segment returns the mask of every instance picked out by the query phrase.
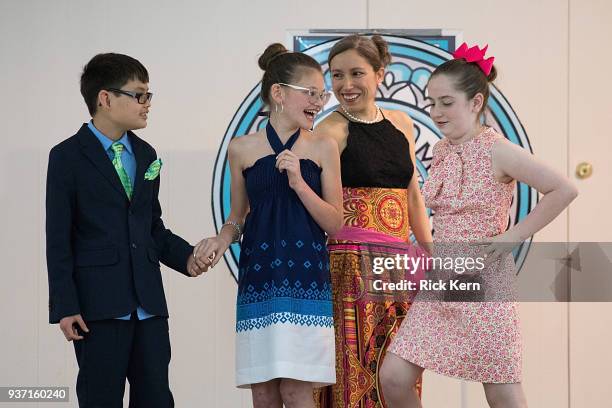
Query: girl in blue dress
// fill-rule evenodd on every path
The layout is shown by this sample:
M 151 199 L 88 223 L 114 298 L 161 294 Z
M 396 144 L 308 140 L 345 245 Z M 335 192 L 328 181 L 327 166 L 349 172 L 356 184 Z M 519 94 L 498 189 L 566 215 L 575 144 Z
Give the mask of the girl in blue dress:
M 219 234 L 198 244 L 193 256 L 200 259 L 208 259 L 207 264 L 212 267 L 218 262 L 231 243 L 242 237 L 239 271 L 236 332 L 236 379 L 238 387 L 251 387 L 254 407 L 314 407 L 313 388 L 335 383 L 335 353 L 329 265 L 325 234 L 334 234 L 342 226 L 342 196 L 338 147 L 332 139 L 310 133 L 316 115 L 329 99 L 320 66 L 313 58 L 302 53 L 288 52 L 282 44 L 271 44 L 259 59 L 259 66 L 265 71 L 261 82 L 261 96 L 271 113 L 266 129 L 231 140 L 228 151 L 231 175 L 231 212 Z

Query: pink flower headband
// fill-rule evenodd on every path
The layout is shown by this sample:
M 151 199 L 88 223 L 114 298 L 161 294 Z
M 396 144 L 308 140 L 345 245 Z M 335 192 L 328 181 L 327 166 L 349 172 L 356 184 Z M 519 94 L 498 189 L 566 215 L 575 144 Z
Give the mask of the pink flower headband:
M 479 67 L 487 76 L 490 74 L 493 64 L 495 58 L 492 56 L 484 60 L 484 58 L 488 45 L 481 49 L 476 45 L 470 48 L 469 49 L 465 41 L 453 54 L 454 59 L 463 59 L 469 63 L 476 63 Z

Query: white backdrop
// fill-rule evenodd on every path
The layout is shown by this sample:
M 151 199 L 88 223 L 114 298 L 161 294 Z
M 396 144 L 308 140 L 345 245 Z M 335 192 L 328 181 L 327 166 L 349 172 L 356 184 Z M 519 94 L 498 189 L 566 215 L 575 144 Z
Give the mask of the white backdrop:
M 167 226 L 192 242 L 212 234 L 211 187 L 213 164 L 222 137 L 238 105 L 262 76 L 255 60 L 270 42 L 285 41 L 287 30 L 315 28 L 441 28 L 461 30 L 466 41 L 489 45 L 501 72 L 498 85 L 517 112 L 529 134 L 535 153 L 564 173 L 570 173 L 569 142 L 570 29 L 572 8 L 578 0 L 455 1 L 407 2 L 399 0 L 223 1 L 155 1 L 0 0 L 0 111 L 3 147 L 0 151 L 0 186 L 3 229 L 0 238 L 0 249 L 3 261 L 0 289 L 0 315 L 5 328 L 0 338 L 0 386 L 21 385 L 71 386 L 71 406 L 76 406 L 74 391 L 76 363 L 72 346 L 65 341 L 57 326 L 47 325 L 47 281 L 44 246 L 44 191 L 48 149 L 75 132 L 89 118 L 77 84 L 82 67 L 94 54 L 113 51 L 128 54 L 140 60 L 149 69 L 151 90 L 155 93 L 147 129 L 136 132 L 153 145 L 164 160 L 160 197 Z M 236 284 L 223 263 L 200 279 L 189 279 L 165 268 L 164 279 L 169 304 L 172 348 L 171 381 L 177 407 L 250 407 L 250 392 L 234 389 L 234 336 Z M 526 305 L 523 317 L 525 329 L 525 388 L 533 406 L 569 407 L 568 305 Z M 470 407 L 485 406 L 480 388 L 429 375 L 424 384 L 424 398 L 431 406 Z M 565 241 L 570 237 L 568 214 L 563 215 L 539 235 L 540 240 Z M 590 110 L 571 112 L 577 120 L 592 121 Z M 612 7 L 605 1 L 588 0 L 610 16 Z M 588 28 L 588 18 L 599 18 L 588 13 L 578 24 Z M 574 397 L 572 407 L 584 406 Z M 610 391 L 597 387 L 600 396 Z M 602 239 L 612 240 L 609 232 Z

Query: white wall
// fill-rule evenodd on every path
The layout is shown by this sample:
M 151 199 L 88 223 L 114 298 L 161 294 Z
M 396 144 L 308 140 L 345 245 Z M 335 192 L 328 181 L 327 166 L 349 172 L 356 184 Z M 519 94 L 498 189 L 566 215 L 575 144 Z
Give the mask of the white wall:
M 284 41 L 288 29 L 315 28 L 442 28 L 462 30 L 466 42 L 489 43 L 500 69 L 499 87 L 520 116 L 537 155 L 565 173 L 576 164 L 568 162 L 569 139 L 568 113 L 583 121 L 593 120 L 588 109 L 569 113 L 570 14 L 578 7 L 582 30 L 589 30 L 589 5 L 566 0 L 462 1 L 441 0 L 435 3 L 397 0 L 225 1 L 154 1 L 0 0 L 0 112 L 3 146 L 0 150 L 0 185 L 3 228 L 0 239 L 3 262 L 0 289 L 0 313 L 5 329 L 0 340 L 0 385 L 70 385 L 74 407 L 76 368 L 73 347 L 64 340 L 57 326 L 47 325 L 47 283 L 44 247 L 44 188 L 48 150 L 55 144 L 74 133 L 89 118 L 77 86 L 81 68 L 95 53 L 113 51 L 133 55 L 149 68 L 151 90 L 155 93 L 148 128 L 137 133 L 155 146 L 164 163 L 160 196 L 166 224 L 191 242 L 214 233 L 210 201 L 213 163 L 223 134 L 240 102 L 261 77 L 256 58 L 270 42 Z M 234 389 L 234 330 L 236 285 L 224 264 L 200 279 L 189 279 L 166 269 L 164 277 L 169 304 L 172 347 L 171 380 L 177 406 L 250 407 L 250 392 Z M 568 406 L 567 305 L 537 305 L 524 307 L 526 355 L 526 389 L 533 406 Z M 433 406 L 460 406 L 460 399 L 482 398 L 478 389 L 433 376 L 425 385 L 425 399 Z M 539 240 L 564 241 L 569 237 L 567 213 L 539 235 Z M 557 367 L 538 368 L 542 353 L 562 354 Z M 599 5 L 601 13 L 612 16 L 611 4 L 588 0 Z M 599 190 L 579 199 L 602 201 Z M 452 394 L 453 404 L 443 401 Z M 602 239 L 612 240 L 609 232 Z

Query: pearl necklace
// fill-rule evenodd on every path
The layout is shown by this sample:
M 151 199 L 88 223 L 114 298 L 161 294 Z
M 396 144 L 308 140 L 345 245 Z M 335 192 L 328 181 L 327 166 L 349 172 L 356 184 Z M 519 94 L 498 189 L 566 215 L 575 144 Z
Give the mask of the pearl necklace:
M 381 114 L 381 110 L 379 106 L 375 104 L 376 110 L 376 115 L 374 119 L 372 120 L 367 120 L 361 119 L 355 116 L 354 116 L 350 113 L 348 111 L 341 103 L 340 105 L 342 110 L 350 120 L 361 123 L 366 124 L 371 124 L 375 123 L 379 121 L 379 115 Z

